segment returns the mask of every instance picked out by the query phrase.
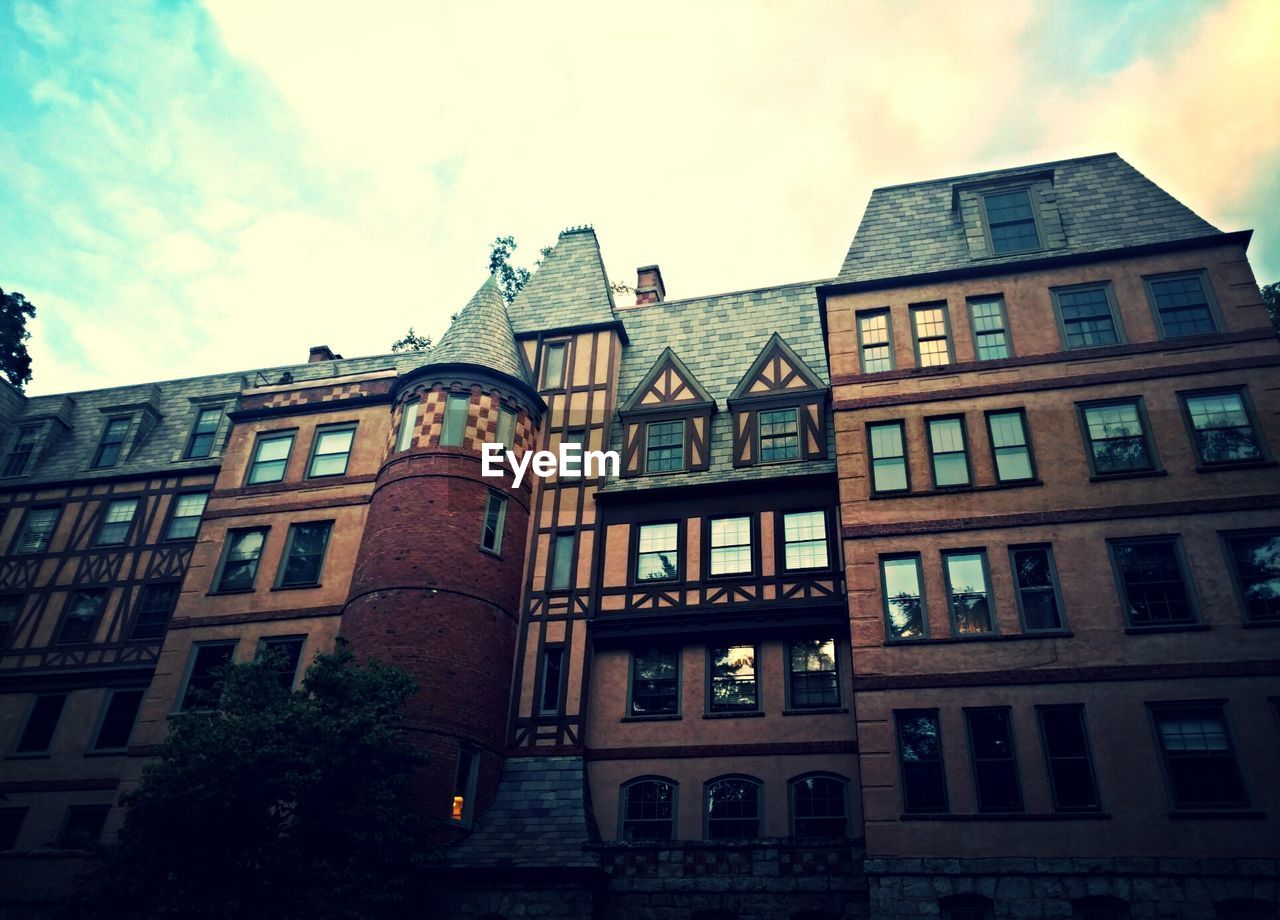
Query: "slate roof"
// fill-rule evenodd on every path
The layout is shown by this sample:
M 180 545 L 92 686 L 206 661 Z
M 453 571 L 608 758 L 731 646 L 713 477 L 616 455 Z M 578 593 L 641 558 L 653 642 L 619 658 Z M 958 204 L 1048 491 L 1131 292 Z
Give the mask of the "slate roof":
M 579 756 L 507 757 L 494 801 L 479 819 L 473 832 L 461 842 L 448 849 L 445 860 L 452 867 L 593 867 L 597 860 L 584 850 L 584 845 L 598 838 L 584 805 L 587 797 L 583 759 Z
M 495 275 L 490 275 L 456 317 L 430 354 L 428 365 L 456 363 L 473 364 L 493 369 L 530 385 L 532 381 L 514 337 L 505 302 Z
M 576 228 L 562 232 L 551 253 L 547 256 L 509 308 L 512 327 L 517 335 L 606 322 L 615 320 L 613 299 L 594 230 L 590 228 Z
M 776 331 L 825 385 L 830 380 L 816 296 L 817 282 L 806 282 L 680 301 L 670 301 L 619 312 L 632 342 L 623 352 L 619 375 L 618 400 L 624 405 L 669 344 L 718 405 L 712 420 L 709 470 L 612 479 L 601 488 L 604 494 L 667 486 L 759 480 L 835 470 L 834 460 L 734 468 L 732 461 L 732 420 L 726 402 Z M 610 448 L 622 452 L 622 426 L 615 424 Z M 826 426 L 830 440 L 834 428 L 829 414 Z
M 1023 262 L 1051 255 L 1086 253 L 1204 236 L 1221 232 L 1151 181 L 1115 153 L 874 189 L 837 281 L 842 282 L 875 280 L 982 265 L 988 267 Z M 1051 173 L 1053 194 L 1061 220 L 1064 245 L 1048 252 L 1041 250 L 974 260 L 967 245 L 965 229 L 953 204 L 955 189 L 988 181 L 1029 177 L 1039 173 Z

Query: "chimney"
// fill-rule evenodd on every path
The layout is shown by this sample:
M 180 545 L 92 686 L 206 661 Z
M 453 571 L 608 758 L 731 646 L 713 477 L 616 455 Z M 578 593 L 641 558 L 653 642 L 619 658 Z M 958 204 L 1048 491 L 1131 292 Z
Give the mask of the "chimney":
M 636 299 L 637 306 L 663 302 L 665 298 L 665 289 L 659 265 L 640 266 L 637 270 Z
M 318 345 L 310 348 L 308 363 L 316 363 L 331 360 L 338 360 L 342 359 L 342 355 L 336 354 L 326 345 Z

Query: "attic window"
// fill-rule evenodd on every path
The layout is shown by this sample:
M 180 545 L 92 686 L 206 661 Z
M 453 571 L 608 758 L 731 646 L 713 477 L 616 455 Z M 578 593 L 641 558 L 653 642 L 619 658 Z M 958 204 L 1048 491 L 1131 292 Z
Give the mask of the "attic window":
M 92 468 L 97 469 L 113 467 L 118 461 L 130 423 L 130 418 L 126 416 L 109 419 L 104 429 L 92 463 Z
M 989 193 L 982 195 L 993 254 L 1000 255 L 1035 250 L 1042 248 L 1031 203 L 1029 189 L 1023 188 Z
M 1 475 L 8 477 L 22 476 L 26 473 L 39 438 L 40 430 L 39 426 L 25 426 L 20 429 L 8 455 Z

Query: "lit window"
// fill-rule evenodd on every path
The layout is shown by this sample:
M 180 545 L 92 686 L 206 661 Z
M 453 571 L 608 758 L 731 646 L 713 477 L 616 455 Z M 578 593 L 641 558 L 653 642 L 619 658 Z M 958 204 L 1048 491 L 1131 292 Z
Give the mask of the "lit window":
M 253 589 L 259 562 L 265 544 L 268 528 L 255 528 L 251 529 L 230 531 L 226 538 L 226 548 L 222 569 L 216 590 L 220 592 L 249 591 Z
M 1120 580 L 1127 621 L 1131 627 L 1153 627 L 1194 623 L 1196 619 L 1194 606 L 1188 588 L 1177 537 L 1158 538 L 1109 542 Z
M 1152 706 L 1160 749 L 1163 755 L 1175 807 L 1190 809 L 1248 807 L 1248 798 L 1233 748 L 1221 704 L 1197 704 Z
M 988 226 L 994 254 L 999 255 L 1041 249 L 1028 189 L 1017 189 L 1008 191 L 989 193 L 983 196 Z
M 1026 416 L 1021 409 L 987 413 L 986 417 L 997 479 L 1001 482 L 1013 482 L 1033 479 L 1035 474 L 1027 432 Z
M 552 590 L 568 590 L 573 584 L 573 559 L 576 539 L 572 533 L 554 535 L 552 541 L 552 550 L 551 569 L 548 588 Z
M 561 690 L 564 650 L 563 646 L 549 646 L 544 649 L 539 697 L 539 715 L 557 715 L 561 709 Z
M 826 514 L 822 511 L 789 512 L 783 515 L 784 549 L 784 568 L 788 570 L 823 569 L 829 567 Z
M 1097 810 L 1101 807 L 1084 719 L 1084 707 L 1080 705 L 1037 706 L 1042 741 L 1048 765 L 1055 811 L 1086 811 Z
M 894 366 L 894 358 L 891 335 L 890 312 L 886 309 L 857 315 L 857 327 L 861 357 L 862 373 L 874 373 L 892 370 Z
M 901 556 L 881 557 L 881 572 L 888 633 L 889 639 L 914 639 L 928 637 L 927 619 L 925 614 L 921 575 L 921 561 L 918 553 Z
M 469 826 L 474 816 L 474 800 L 480 760 L 479 752 L 463 745 L 459 751 L 456 767 L 454 787 L 451 803 L 450 821 L 465 826 Z
M 711 674 L 709 708 L 710 712 L 742 712 L 758 710 L 758 695 L 756 669 L 756 648 L 750 645 L 713 648 L 710 650 Z
M 1151 470 L 1156 466 L 1139 400 L 1126 400 L 1082 407 L 1083 421 L 1089 450 L 1088 457 L 1096 476 Z
M 969 306 L 975 354 L 976 359 L 980 361 L 1004 359 L 1010 357 L 1003 298 L 998 297 L 969 300 Z
M 1075 349 L 1113 345 L 1121 341 L 1108 289 L 1102 285 L 1091 286 L 1054 291 L 1054 297 L 1062 330 L 1065 349 Z
M 1257 460 L 1263 457 L 1259 440 L 1240 390 L 1183 396 L 1183 403 L 1193 431 L 1194 442 L 1199 462 L 1205 465 L 1227 464 Z
M 745 777 L 719 780 L 708 784 L 706 790 L 706 835 L 708 840 L 745 840 L 756 839 L 761 836 L 760 784 L 756 781 Z
M 675 784 L 660 780 L 636 780 L 622 786 L 622 839 L 626 842 L 649 840 L 673 840 L 675 835 Z
M 809 776 L 793 780 L 790 784 L 793 832 L 795 837 L 835 839 L 848 836 L 847 798 L 847 783 L 841 779 L 829 776 Z
M 654 649 L 632 652 L 630 686 L 630 716 L 671 715 L 679 713 L 679 651 L 675 649 Z
M 184 456 L 188 458 L 206 458 L 210 456 L 223 411 L 221 407 L 204 409 L 198 412 L 196 420 L 189 438 Z
M 169 541 L 195 539 L 208 498 L 208 492 L 181 493 L 175 497 L 173 509 L 164 538 Z
M 934 487 L 966 486 L 971 481 L 967 450 L 965 427 L 963 417 L 929 418 L 927 422 Z
M 396 452 L 407 450 L 412 446 L 415 435 L 419 408 L 419 401 L 416 397 L 403 403 L 401 411 L 400 425 L 397 436 Z
M 909 484 L 903 421 L 873 423 L 867 426 L 871 464 L 872 490 L 877 493 L 907 491 Z
M 640 525 L 638 537 L 635 576 L 636 582 L 663 581 L 675 581 L 679 576 L 679 550 L 678 545 L 679 525 L 675 523 Z
M 1062 629 L 1064 624 L 1057 580 L 1052 551 L 1048 546 L 1011 547 L 1010 553 L 1015 592 L 1025 631 L 1030 632 Z
M 1191 275 L 1173 278 L 1148 279 L 1148 286 L 1163 337 L 1168 338 L 1214 333 L 1217 329 L 1214 313 L 1200 275 Z
M 900 710 L 894 711 L 902 785 L 903 811 L 909 813 L 946 813 L 949 809 L 937 710 Z
M 808 640 L 795 640 L 788 643 L 788 674 L 789 708 L 794 709 L 830 708 L 840 706 L 840 693 L 835 644 L 833 637 Z
M 40 426 L 25 426 L 20 428 L 6 459 L 2 475 L 6 477 L 23 476 L 26 472 L 39 440 Z
M 284 555 L 285 559 L 278 582 L 278 587 L 293 587 L 319 585 L 324 560 L 333 521 L 294 524 L 290 527 Z
M 180 591 L 180 586 L 177 582 L 168 584 L 150 585 L 144 587 L 135 610 L 134 621 L 130 637 L 133 641 L 153 641 L 163 638 L 167 624 L 174 610 Z
M 484 550 L 496 554 L 501 552 L 507 505 L 507 497 L 491 491 L 487 498 L 482 534 L 481 546 Z
M 112 500 L 106 506 L 95 543 L 96 546 L 109 546 L 125 544 L 129 534 L 138 503 L 136 498 Z
M 652 473 L 659 472 L 678 471 L 684 469 L 684 420 L 651 423 L 647 425 L 646 444 L 646 472 Z
M 1247 622 L 1270 623 L 1280 621 L 1280 530 L 1256 533 L 1224 535 L 1228 556 L 1233 566 L 1237 587 L 1245 612 Z
M 747 516 L 710 519 L 710 575 L 718 575 L 750 573 L 753 569 L 752 552 L 751 518 Z
M 952 363 L 946 305 L 939 305 L 911 307 L 911 317 L 919 367 L 945 366 Z
M 978 810 L 984 812 L 1017 812 L 1023 809 L 1022 799 L 1013 742 L 1010 710 L 1006 707 L 965 710 L 974 775 Z
M 116 690 L 109 692 L 107 704 L 102 716 L 96 738 L 93 746 L 93 750 L 122 750 L 127 748 L 128 744 L 144 694 L 144 690 Z
M 43 753 L 48 751 L 55 731 L 66 701 L 66 694 L 38 695 L 29 712 L 26 724 L 20 737 L 15 752 L 21 754 Z
M 440 446 L 462 447 L 467 424 L 471 399 L 470 394 L 459 394 L 455 393 L 449 395 L 446 401 L 444 419 L 440 442 Z
M 351 426 L 317 429 L 308 473 L 308 477 L 338 476 L 343 475 L 346 471 L 356 428 Z
M 186 711 L 217 708 L 220 701 L 224 670 L 231 662 L 235 641 L 199 644 L 192 649 L 185 687 L 179 697 L 180 703 L 178 711 Z
M 263 435 L 258 439 L 246 481 L 247 485 L 278 482 L 284 478 L 287 463 L 294 440 L 294 434 L 291 432 L 282 434 Z
M 117 463 L 123 446 L 130 423 L 130 418 L 126 417 L 109 419 L 104 429 L 92 463 L 92 468 L 96 469 L 112 467 Z
M 16 554 L 42 553 L 48 548 L 60 511 L 58 507 L 31 508 L 26 515 L 23 526 L 13 551 Z
M 948 599 L 954 633 L 959 636 L 989 634 L 995 631 L 987 572 L 987 563 L 985 550 L 946 552 L 942 554 L 948 594 Z
M 57 641 L 58 645 L 82 644 L 91 642 L 94 638 L 107 601 L 107 591 L 102 589 L 74 591 L 67 600 L 67 607 Z
M 544 389 L 555 389 L 563 387 L 564 379 L 566 344 L 562 342 L 547 345 L 544 354 L 543 380 L 542 385 Z
M 761 462 L 781 461 L 798 459 L 800 455 L 798 425 L 798 411 L 795 407 L 777 410 L 761 410 L 758 414 L 759 446 L 759 455 Z

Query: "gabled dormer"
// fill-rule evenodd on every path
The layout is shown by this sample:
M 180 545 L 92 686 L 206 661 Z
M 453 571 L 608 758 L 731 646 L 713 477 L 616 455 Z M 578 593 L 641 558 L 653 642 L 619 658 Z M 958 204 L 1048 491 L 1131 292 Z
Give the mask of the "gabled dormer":
M 27 477 L 37 473 L 42 462 L 71 431 L 71 422 L 75 409 L 75 400 L 69 396 L 43 398 L 37 408 L 24 414 L 16 420 L 4 444 L 3 461 L 0 465 L 0 479 Z
M 728 404 L 733 416 L 733 462 L 736 467 L 826 458 L 825 408 L 830 389 L 778 334 L 774 333 L 729 398 Z
M 710 460 L 709 441 L 711 417 L 715 410 L 714 400 L 672 349 L 667 347 L 619 411 L 623 427 L 622 475 L 633 476 L 708 469 Z

